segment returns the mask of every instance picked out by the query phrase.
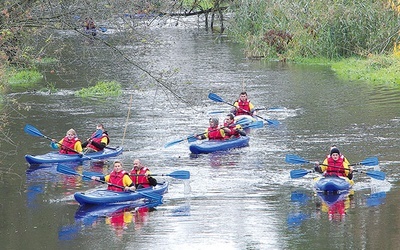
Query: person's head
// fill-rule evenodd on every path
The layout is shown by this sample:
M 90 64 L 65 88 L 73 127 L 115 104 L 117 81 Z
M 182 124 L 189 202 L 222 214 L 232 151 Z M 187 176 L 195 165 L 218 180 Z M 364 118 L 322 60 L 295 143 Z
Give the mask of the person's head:
M 232 114 L 228 114 L 226 118 L 226 122 L 229 124 L 233 123 L 234 121 L 234 115 Z
M 219 123 L 219 122 L 218 118 L 210 118 L 209 121 L 210 127 L 217 127 Z
M 123 165 L 122 161 L 118 160 L 115 160 L 113 163 L 114 172 L 118 172 L 117 173 L 123 170 Z
M 142 166 L 140 160 L 139 159 L 135 159 L 133 162 L 133 167 L 135 170 L 139 170 L 141 167 Z
M 76 138 L 77 136 L 77 134 L 75 130 L 71 128 L 71 129 L 68 130 L 66 134 L 66 136 L 70 139 Z
M 339 159 L 340 155 L 340 153 L 339 149 L 335 147 L 336 148 L 332 148 L 330 152 L 330 156 L 335 160 Z
M 239 97 L 241 101 L 243 101 L 247 100 L 247 92 L 243 91 L 245 92 L 241 92 Z
M 101 129 L 103 132 L 105 130 L 103 124 L 99 123 L 100 124 L 97 124 L 96 128 L 97 130 Z

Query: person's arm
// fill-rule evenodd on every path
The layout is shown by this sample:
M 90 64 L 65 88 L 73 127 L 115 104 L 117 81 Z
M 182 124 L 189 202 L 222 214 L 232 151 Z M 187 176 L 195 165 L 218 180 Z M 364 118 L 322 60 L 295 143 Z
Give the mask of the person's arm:
M 77 141 L 74 145 L 74 150 L 80 153 L 84 150 L 82 150 L 82 145 L 80 141 Z
M 134 184 L 132 180 L 128 174 L 125 174 L 123 178 L 123 184 L 125 188 L 125 191 L 135 191 L 136 189 Z
M 325 172 L 327 170 L 328 166 L 328 160 L 329 159 L 325 158 L 321 166 L 320 165 L 322 172 Z
M 151 186 L 156 186 L 157 184 L 157 180 L 151 176 L 151 173 L 148 169 L 146 172 L 147 176 L 146 176 L 148 181 Z
M 94 141 L 93 141 L 90 143 L 101 150 L 103 150 L 106 146 L 106 144 L 102 142 L 100 143 L 98 143 Z
M 250 101 L 249 106 L 250 112 L 251 114 L 249 115 L 255 115 L 256 113 L 256 111 L 254 106 Z

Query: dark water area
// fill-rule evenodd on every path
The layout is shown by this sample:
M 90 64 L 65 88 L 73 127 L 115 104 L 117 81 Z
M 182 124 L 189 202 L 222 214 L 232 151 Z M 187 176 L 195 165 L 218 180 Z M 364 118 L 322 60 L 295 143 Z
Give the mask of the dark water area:
M 1 150 L 11 154 L 2 161 L 1 195 L 0 242 L 3 249 L 137 249 L 142 248 L 177 249 L 397 249 L 400 223 L 398 169 L 399 161 L 400 87 L 339 80 L 328 67 L 254 61 L 244 58 L 241 47 L 222 37 L 191 26 L 164 25 L 147 28 L 149 33 L 158 37 L 152 46 L 140 48 L 141 44 L 128 44 L 119 46 L 129 57 L 152 69 L 162 70 L 179 69 L 170 79 L 170 87 L 185 99 L 187 103 L 180 102 L 130 63 L 121 64 L 123 60 L 100 45 L 87 43 L 71 33 L 60 33 L 71 52 L 79 50 L 80 58 L 73 53 L 62 55 L 68 67 L 56 68 L 56 74 L 50 73 L 54 66 L 45 69 L 47 79 L 54 83 L 57 91 L 52 93 L 38 91 L 8 94 L 31 109 L 11 111 L 10 125 L 6 128 L 15 145 L 1 143 Z M 54 138 L 61 138 L 69 128 L 74 128 L 82 139 L 89 137 L 98 122 L 103 122 L 111 137 L 111 146 L 123 146 L 125 150 L 118 158 L 123 160 L 126 170 L 131 169 L 133 159 L 138 158 L 155 173 L 165 174 L 178 170 L 190 170 L 190 180 L 181 180 L 164 176 L 156 179 L 171 182 L 162 204 L 151 210 L 141 207 L 116 208 L 110 211 L 83 211 L 72 197 L 75 192 L 99 188 L 99 183 L 83 180 L 78 176 L 65 175 L 56 171 L 56 165 L 29 166 L 24 159 L 25 154 L 42 154 L 50 152 L 49 141 L 44 138 L 34 137 L 23 132 L 24 124 L 32 124 L 45 135 Z M 258 107 L 283 107 L 279 112 L 259 111 L 259 115 L 267 119 L 279 120 L 281 124 L 277 127 L 266 126 L 251 130 L 249 147 L 224 152 L 195 156 L 191 155 L 186 141 L 164 149 L 166 143 L 203 131 L 208 125 L 209 112 L 219 110 L 229 112 L 229 105 L 212 101 L 206 97 L 211 91 L 231 103 L 244 88 L 248 92 L 250 100 Z M 379 170 L 387 174 L 384 181 L 376 180 L 361 172 L 356 174 L 352 194 L 326 198 L 314 194 L 312 186 L 313 173 L 297 179 L 291 179 L 289 174 L 292 169 L 312 169 L 312 165 L 294 165 L 285 162 L 285 154 L 295 154 L 312 161 L 323 160 L 331 144 L 336 144 L 353 164 L 373 155 L 379 158 L 379 166 L 358 166 L 359 171 Z M 103 79 L 116 80 L 122 84 L 124 94 L 120 97 L 98 101 L 84 100 L 74 95 L 74 91 Z M 113 158 L 102 162 L 87 162 L 67 165 L 77 171 L 108 172 Z M 101 38 L 111 41 L 120 35 L 110 28 Z M 212 115 L 222 120 L 226 114 Z

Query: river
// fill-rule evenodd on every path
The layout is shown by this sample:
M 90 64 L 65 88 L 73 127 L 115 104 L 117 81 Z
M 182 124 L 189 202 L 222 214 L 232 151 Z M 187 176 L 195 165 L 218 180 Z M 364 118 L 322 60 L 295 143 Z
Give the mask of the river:
M 163 25 L 148 29 L 158 40 L 149 47 L 125 44 L 118 47 L 137 62 L 158 70 L 177 70 L 169 79 L 169 86 L 189 103 L 182 103 L 130 64 L 124 64 L 105 48 L 85 42 L 71 33 L 60 33 L 66 46 L 71 48 L 62 54 L 69 67 L 61 67 L 64 62 L 45 68 L 46 79 L 55 84 L 57 91 L 51 93 L 38 91 L 8 94 L 31 109 L 13 111 L 7 129 L 15 145 L 2 143 L 2 152 L 12 152 L 2 161 L 1 196 L 0 245 L 5 249 L 218 249 L 398 249 L 400 220 L 398 175 L 400 135 L 400 87 L 377 83 L 353 82 L 338 79 L 329 67 L 255 61 L 244 58 L 242 48 L 225 37 L 210 33 L 196 26 Z M 24 159 L 25 154 L 43 154 L 50 150 L 48 139 L 27 135 L 22 129 L 29 123 L 51 138 L 61 138 L 69 128 L 74 128 L 81 138 L 89 137 L 98 122 L 103 123 L 111 136 L 111 146 L 123 146 L 125 150 L 121 157 L 127 170 L 131 168 L 133 159 L 138 158 L 155 173 L 167 174 L 177 170 L 190 170 L 190 181 L 167 177 L 157 177 L 158 181 L 170 181 L 170 186 L 162 204 L 149 211 L 145 209 L 131 209 L 121 213 L 82 215 L 73 197 L 74 192 L 97 188 L 100 184 L 56 172 L 55 165 L 29 166 Z M 207 126 L 211 111 L 230 111 L 229 105 L 212 101 L 206 97 L 211 91 L 231 103 L 244 88 L 248 92 L 250 100 L 258 107 L 281 107 L 279 111 L 259 111 L 258 116 L 281 121 L 278 127 L 267 126 L 250 131 L 250 147 L 219 153 L 191 156 L 186 141 L 164 149 L 166 143 L 203 131 Z M 371 167 L 358 166 L 352 195 L 336 197 L 338 202 L 324 200 L 312 191 L 312 179 L 317 174 L 311 173 L 301 178 L 290 179 L 290 170 L 302 168 L 311 170 L 313 166 L 308 164 L 301 166 L 285 162 L 286 154 L 297 154 L 305 159 L 322 161 L 333 143 L 354 163 L 369 157 L 378 157 L 380 165 Z M 73 91 L 103 79 L 120 81 L 125 92 L 121 97 L 102 100 L 84 100 L 73 95 Z M 105 165 L 87 162 L 75 168 L 86 171 L 110 171 L 111 158 Z M 384 181 L 373 179 L 362 171 L 382 171 L 387 175 Z M 117 35 L 111 28 L 100 37 L 112 41 Z M 78 51 L 82 58 L 75 58 L 77 54 L 68 51 Z M 212 115 L 223 120 L 225 114 Z

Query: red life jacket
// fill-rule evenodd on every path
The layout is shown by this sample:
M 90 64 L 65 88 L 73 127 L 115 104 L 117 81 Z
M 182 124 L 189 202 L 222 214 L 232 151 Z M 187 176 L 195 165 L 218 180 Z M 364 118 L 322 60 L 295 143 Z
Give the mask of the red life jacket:
M 114 184 L 112 185 L 108 185 L 108 190 L 116 191 L 120 192 L 124 191 L 124 189 L 120 187 L 124 187 L 124 185 L 123 181 L 124 175 L 129 174 L 125 171 L 122 171 L 118 172 L 112 171 L 110 174 L 109 183 Z M 116 186 L 113 185 L 119 185 L 117 186 L 121 186 L 119 187 Z
M 107 139 L 107 145 L 109 142 L 109 138 L 107 133 L 104 133 L 100 136 L 102 137 L 97 138 L 93 137 L 95 136 L 95 133 L 93 133 L 92 138 L 91 136 L 92 140 L 92 141 L 97 142 L 95 143 L 101 144 L 102 139 L 106 137 Z M 91 143 L 90 143 L 86 146 L 89 147 L 95 150 L 95 151 L 99 151 L 104 150 L 97 147 Z
M 146 176 L 145 175 L 148 170 L 149 172 L 149 169 L 145 167 L 143 167 L 137 171 L 134 169 L 130 172 L 130 176 L 136 187 L 139 185 L 140 185 L 145 188 L 148 187 L 150 187 L 150 184 Z
M 240 135 L 236 128 L 236 124 L 232 123 L 230 124 L 224 123 L 224 127 L 228 128 L 231 131 L 227 132 L 229 133 L 225 132 L 225 137 L 223 138 L 228 139 L 232 137 L 230 136 L 240 137 Z
M 344 159 L 341 157 L 336 161 L 334 161 L 332 157 L 329 157 L 327 160 L 328 165 L 327 170 L 325 176 L 345 176 L 345 170 L 343 164 L 344 163 Z
M 209 127 L 208 130 L 208 138 L 211 140 L 223 140 L 224 138 L 221 133 L 221 129 L 217 128 L 213 128 Z
M 237 100 L 238 106 L 239 107 L 236 111 L 235 114 L 236 116 L 241 115 L 251 115 L 250 108 L 250 102 L 251 101 L 247 100 L 244 102 L 240 101 L 242 100 Z
M 66 135 L 63 139 L 62 144 L 59 151 L 60 154 L 78 154 L 74 151 L 73 150 L 75 145 L 79 140 L 78 138 L 74 138 L 70 140 Z

